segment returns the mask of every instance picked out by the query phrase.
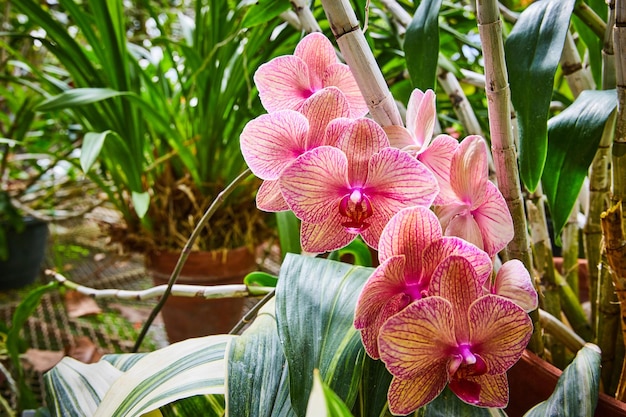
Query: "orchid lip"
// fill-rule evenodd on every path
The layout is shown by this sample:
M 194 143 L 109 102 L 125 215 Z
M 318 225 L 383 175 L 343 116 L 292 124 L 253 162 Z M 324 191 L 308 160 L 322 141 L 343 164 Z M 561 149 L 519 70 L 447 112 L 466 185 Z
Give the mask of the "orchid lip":
M 344 226 L 349 233 L 357 234 L 368 228 L 370 224 L 364 221 L 373 215 L 373 209 L 371 203 L 368 197 L 364 194 L 362 189 L 355 188 L 343 197 L 339 204 L 339 211 L 341 215 L 348 217 L 348 221 L 342 222 L 342 226 Z

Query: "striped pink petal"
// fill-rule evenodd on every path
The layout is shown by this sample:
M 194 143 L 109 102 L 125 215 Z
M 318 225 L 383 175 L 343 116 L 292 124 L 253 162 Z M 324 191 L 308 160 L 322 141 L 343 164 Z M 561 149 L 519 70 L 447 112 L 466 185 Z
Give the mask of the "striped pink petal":
M 450 173 L 452 158 L 459 145 L 457 140 L 450 136 L 446 135 L 439 135 L 434 139 L 427 148 L 423 149 L 418 153 L 417 158 L 431 170 L 437 179 L 440 189 L 440 191 L 434 204 L 445 204 L 456 199 L 456 195 L 450 184 Z
M 514 259 L 506 262 L 501 266 L 497 273 L 495 281 L 491 292 L 511 300 L 527 312 L 537 309 L 538 304 L 538 296 L 532 282 L 530 274 L 523 264 L 518 260 Z
M 261 65 L 257 70 L 253 78 L 256 86 L 259 92 L 259 97 L 264 108 L 270 113 L 275 111 L 284 110 L 299 110 L 306 99 L 314 93 L 314 90 L 310 83 L 309 68 L 306 62 L 295 56 L 291 55 L 277 57 L 266 63 Z
M 447 225 L 444 232 L 448 236 L 456 236 L 461 238 L 484 250 L 485 250 L 485 246 L 483 236 L 479 227 L 473 216 L 468 212 L 460 214 L 453 217 Z
M 512 239 L 514 235 L 513 223 L 512 218 L 505 200 L 500 192 L 494 184 L 486 181 L 484 195 L 485 197 L 482 204 L 472 212 L 475 221 L 482 235 L 484 249 L 491 257 L 504 248 Z
M 328 252 L 342 248 L 349 244 L 357 235 L 352 233 L 348 233 L 341 223 L 342 219 L 339 213 L 335 211 L 331 213 L 329 217 L 323 222 L 316 224 L 302 222 L 301 229 L 301 242 L 302 248 L 305 252 L 316 253 Z
M 325 131 L 329 123 L 334 119 L 348 117 L 350 113 L 348 102 L 342 92 L 336 88 L 333 87 L 320 90 L 307 99 L 303 104 L 300 111 L 308 120 L 310 126 L 306 140 L 305 149 L 308 150 L 325 144 Z
M 416 145 L 413 138 L 410 133 L 405 127 L 394 125 L 384 126 L 383 128 L 389 139 L 390 146 L 400 149 L 413 154 L 419 150 L 419 146 Z
M 361 331 L 361 336 L 365 349 L 369 356 L 375 359 L 379 359 L 378 344 L 378 336 L 380 328 L 386 320 L 406 307 L 412 299 L 405 293 L 406 285 L 404 277 L 405 256 L 395 256 L 388 259 L 376 268 L 364 286 L 358 299 L 355 314 L 355 328 Z
M 305 141 L 309 128 L 309 122 L 303 115 L 295 111 L 286 110 L 262 115 L 247 123 L 240 136 L 240 144 L 243 157 L 253 173 L 260 178 L 266 180 L 274 180 L 278 179 L 283 169 L 304 152 Z
M 339 202 L 349 191 L 347 180 L 348 161 L 344 153 L 339 149 L 328 146 L 322 146 L 306 152 L 284 170 L 280 180 L 280 187 L 284 198 L 295 215 L 303 221 L 309 223 L 320 223 L 324 221 L 332 214 L 338 212 Z
M 411 95 L 407 106 L 406 123 L 407 129 L 412 134 L 415 143 L 422 148 L 427 147 L 432 137 L 434 129 L 436 117 L 436 97 L 433 91 L 429 89 L 424 92 L 416 88 Z
M 287 211 L 289 208 L 281 193 L 278 180 L 266 180 L 260 185 L 256 198 L 257 208 L 264 211 L 271 212 Z
M 487 149 L 484 139 L 479 136 L 473 135 L 465 138 L 460 144 L 452 159 L 451 166 L 450 180 L 451 186 L 460 200 L 466 202 L 471 202 L 472 209 L 483 203 L 485 186 L 488 181 L 488 172 Z
M 327 67 L 338 62 L 335 50 L 331 42 L 322 33 L 314 32 L 304 37 L 298 44 L 294 52 L 294 55 L 304 61 L 309 69 L 310 81 L 311 88 L 315 91 L 324 87 L 322 81 Z
M 469 309 L 468 313 L 471 337 L 474 353 L 479 355 L 487 365 L 487 373 L 492 375 L 504 373 L 519 360 L 532 334 L 532 323 L 526 312 L 512 301 L 496 295 L 484 295 L 475 301 Z
M 325 88 L 333 86 L 339 88 L 346 97 L 349 103 L 351 118 L 359 118 L 365 116 L 369 111 L 367 104 L 363 97 L 356 81 L 350 69 L 346 64 L 336 63 L 326 68 L 322 82 Z
M 479 376 L 468 376 L 460 380 L 452 379 L 449 384 L 450 389 L 463 401 L 470 404 L 481 407 L 487 407 L 504 408 L 508 403 L 509 394 L 508 385 L 506 374 L 491 375 L 484 374 Z
M 407 380 L 393 377 L 388 393 L 389 410 L 394 415 L 408 415 L 435 399 L 441 393 L 445 387 L 447 382 L 447 374 L 439 369 L 437 364 L 425 370 L 414 378 Z

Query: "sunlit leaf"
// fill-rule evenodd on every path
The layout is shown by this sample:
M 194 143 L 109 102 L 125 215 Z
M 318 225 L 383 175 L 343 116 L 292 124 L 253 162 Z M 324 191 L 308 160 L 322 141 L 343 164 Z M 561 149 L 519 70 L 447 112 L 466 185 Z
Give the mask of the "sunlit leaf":
M 245 27 L 250 27 L 267 22 L 281 14 L 283 12 L 290 8 L 291 5 L 289 0 L 259 0 L 248 9 L 243 19 L 242 26 Z
M 118 91 L 107 88 L 75 88 L 64 92 L 40 103 L 35 109 L 39 111 L 48 111 L 65 109 L 73 107 L 85 105 L 115 97 L 121 96 L 130 94 L 127 92 Z
M 84 137 L 81 149 L 80 161 L 81 167 L 85 173 L 89 171 L 100 154 L 106 138 L 110 135 L 115 134 L 115 133 L 111 131 L 99 132 L 101 133 L 91 132 L 87 132 Z
M 554 77 L 564 43 L 575 0 L 546 0 L 533 3 L 521 13 L 505 44 L 506 59 L 511 92 L 511 99 L 518 118 L 520 139 L 519 152 L 520 173 L 523 183 L 529 190 L 534 191 L 541 177 L 547 154 L 547 124 L 549 107 L 552 96 Z

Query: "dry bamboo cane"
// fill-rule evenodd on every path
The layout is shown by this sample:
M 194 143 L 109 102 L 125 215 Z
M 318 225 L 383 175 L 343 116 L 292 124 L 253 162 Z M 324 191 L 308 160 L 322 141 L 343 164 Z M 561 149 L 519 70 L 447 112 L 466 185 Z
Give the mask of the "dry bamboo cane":
M 626 107 L 626 0 L 616 0 L 615 5 L 615 18 L 614 37 L 616 73 L 618 105 L 617 110 L 618 114 L 615 129 L 615 135 L 613 140 L 612 159 L 613 172 L 612 193 L 612 205 L 621 202 L 622 206 L 622 216 L 626 216 Z M 625 224 L 626 218 L 623 218 Z
M 301 25 L 302 30 L 307 33 L 318 32 L 322 31 L 318 23 L 310 9 L 309 10 L 308 2 L 304 0 L 291 0 L 290 2 L 295 13 L 296 14 Z
M 486 89 L 492 148 L 499 188 L 506 201 L 514 223 L 514 237 L 507 247 L 508 256 L 521 260 L 529 271 L 534 272 L 528 235 L 517 162 L 517 156 L 512 134 L 510 99 L 510 92 L 507 75 L 502 34 L 502 22 L 499 15 L 497 0 L 477 0 L 477 15 L 479 32 L 483 49 L 483 54 L 485 66 Z M 536 310 L 530 314 L 534 324 L 534 331 L 529 346 L 532 351 L 540 355 L 544 355 L 538 314 Z
M 351 4 L 348 0 L 322 0 L 322 5 L 324 9 L 332 31 L 342 54 L 353 74 L 370 111 L 372 118 L 382 126 L 396 125 L 404 126 L 397 106 L 361 29 Z
M 604 245 L 607 259 L 611 269 L 611 273 L 616 292 L 620 303 L 622 338 L 626 344 L 626 238 L 624 237 L 622 211 L 621 202 L 619 202 L 602 214 L 601 220 L 604 239 Z M 621 401 L 626 400 L 626 362 L 622 366 L 622 370 L 616 394 L 616 398 Z
M 603 40 L 602 59 L 603 63 L 602 84 L 602 89 L 611 89 L 616 87 L 616 79 L 614 47 L 614 32 L 613 28 L 615 25 L 615 0 L 608 0 L 607 4 L 609 9 L 607 23 L 607 28 Z

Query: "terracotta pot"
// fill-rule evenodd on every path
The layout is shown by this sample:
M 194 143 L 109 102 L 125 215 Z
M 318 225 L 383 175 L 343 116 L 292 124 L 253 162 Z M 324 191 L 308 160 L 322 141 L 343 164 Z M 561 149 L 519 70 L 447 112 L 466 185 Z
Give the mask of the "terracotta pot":
M 209 300 L 198 298 L 180 297 L 170 296 L 163 308 L 162 314 L 169 341 L 172 343 L 194 337 L 228 333 L 242 317 L 245 304 L 245 298 L 237 298 Z M 227 250 L 191 252 L 177 281 L 180 284 L 205 285 L 241 284 L 245 275 L 257 269 L 255 254 L 245 247 Z M 170 276 L 179 258 L 180 252 L 156 252 L 146 256 L 146 268 L 152 276 L 155 285 L 167 284 Z
M 510 391 L 509 405 L 505 410 L 509 417 L 521 417 L 532 407 L 548 398 L 553 392 L 562 371 L 529 351 L 525 351 L 522 357 L 508 372 L 509 387 Z M 600 392 L 595 414 L 596 417 L 626 417 L 626 404 Z

